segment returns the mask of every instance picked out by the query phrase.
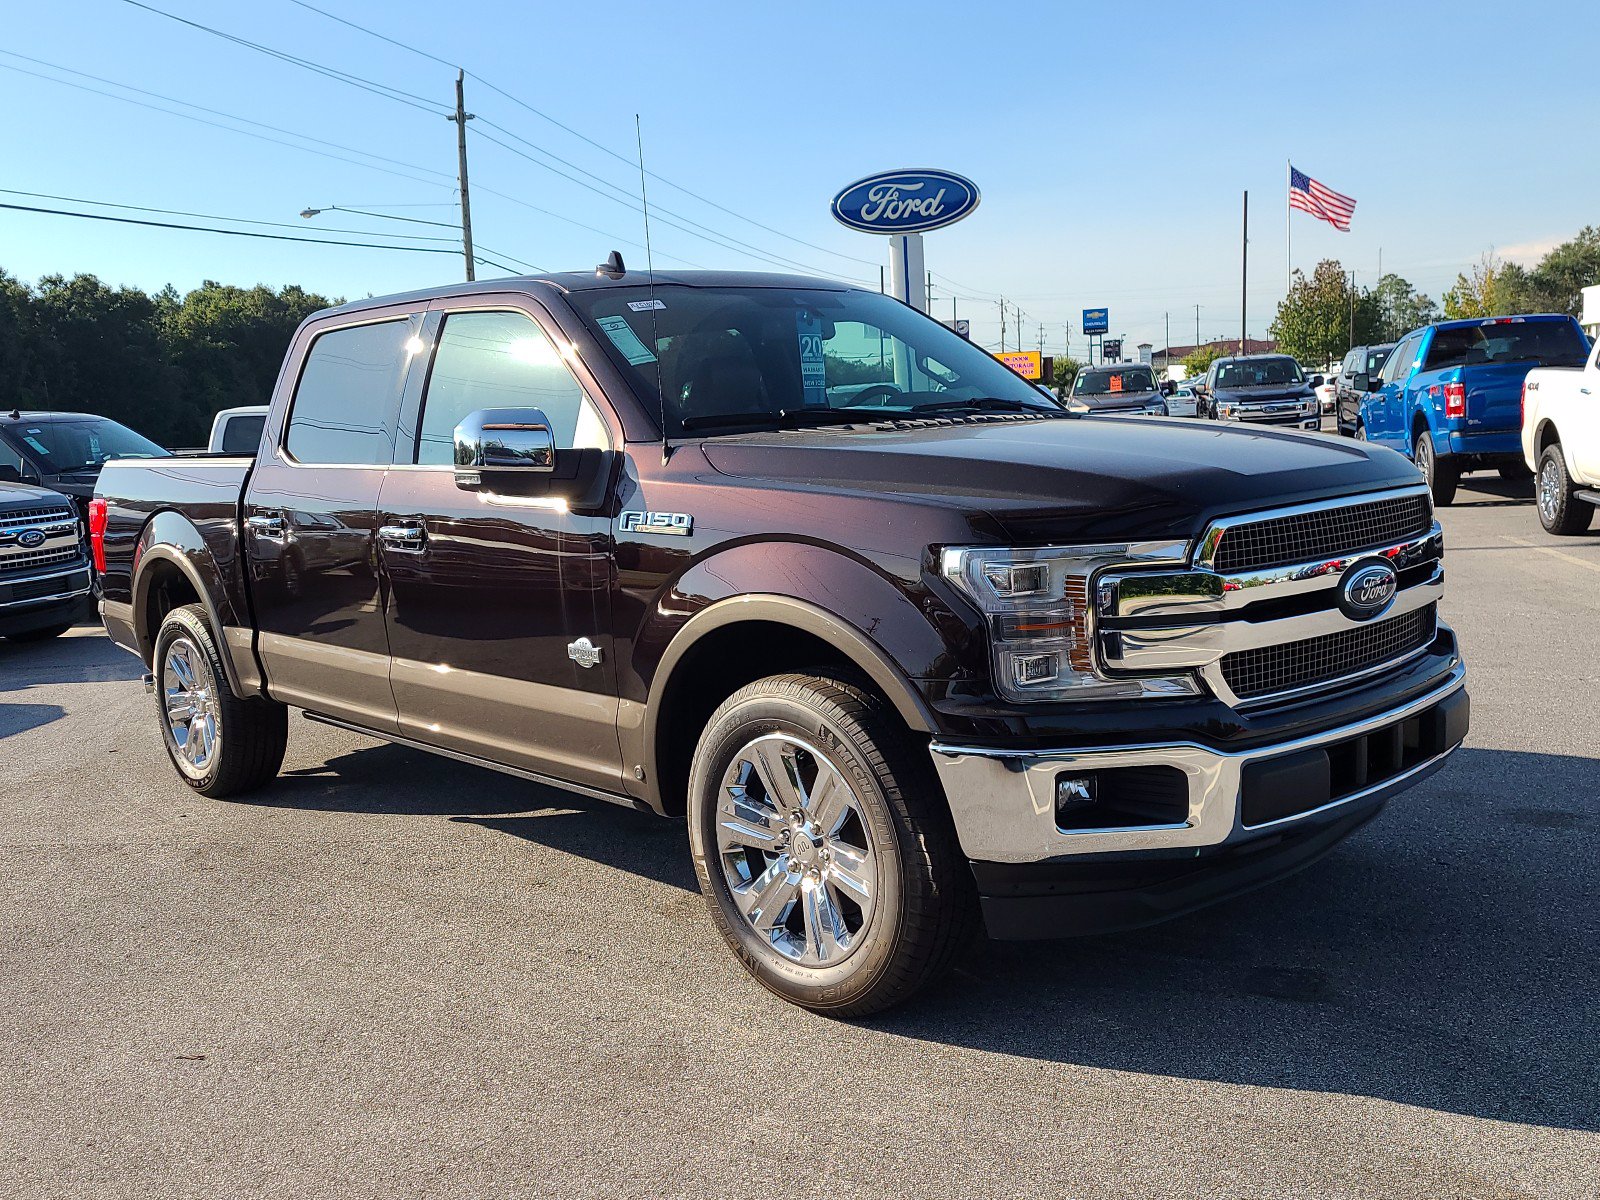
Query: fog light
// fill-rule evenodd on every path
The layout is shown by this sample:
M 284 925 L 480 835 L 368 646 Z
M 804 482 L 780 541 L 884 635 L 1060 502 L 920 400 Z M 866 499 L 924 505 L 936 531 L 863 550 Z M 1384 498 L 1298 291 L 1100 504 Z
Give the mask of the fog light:
M 1073 824 L 1072 818 L 1097 803 L 1097 780 L 1093 774 L 1079 776 L 1059 775 L 1056 780 L 1055 807 L 1058 827 Z
M 1017 686 L 1027 686 L 1054 681 L 1058 675 L 1057 656 L 1053 652 L 1042 654 L 1012 654 L 1012 665 Z

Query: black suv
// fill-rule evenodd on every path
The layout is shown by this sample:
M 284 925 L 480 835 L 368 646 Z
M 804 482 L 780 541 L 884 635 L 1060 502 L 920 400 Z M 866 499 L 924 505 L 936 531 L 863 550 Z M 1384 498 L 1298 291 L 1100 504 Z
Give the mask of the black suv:
M 1397 343 L 1390 342 L 1381 344 L 1356 346 L 1348 352 L 1337 373 L 1335 383 L 1335 414 L 1339 435 L 1353 437 L 1358 423 L 1360 407 L 1364 398 L 1372 388 Z

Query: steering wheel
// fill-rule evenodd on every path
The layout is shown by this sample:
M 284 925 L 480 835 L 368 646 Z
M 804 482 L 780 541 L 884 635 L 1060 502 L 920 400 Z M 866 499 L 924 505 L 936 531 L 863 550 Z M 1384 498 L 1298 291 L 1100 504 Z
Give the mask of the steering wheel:
M 887 407 L 887 402 L 903 395 L 900 389 L 893 384 L 879 383 L 866 387 L 852 399 L 850 406 L 855 407 L 875 406 Z M 875 404 L 866 398 L 876 397 Z

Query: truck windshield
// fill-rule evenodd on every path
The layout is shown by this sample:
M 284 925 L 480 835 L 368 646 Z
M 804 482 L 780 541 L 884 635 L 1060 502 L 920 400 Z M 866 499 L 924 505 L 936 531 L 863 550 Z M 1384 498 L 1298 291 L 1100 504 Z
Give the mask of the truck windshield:
M 666 284 L 573 291 L 566 297 L 654 415 L 664 407 L 669 435 L 784 424 L 814 424 L 909 415 L 922 411 L 1062 411 L 1056 403 L 983 351 L 939 323 L 887 296 L 863 291 L 769 287 L 699 287 Z
M 1299 365 L 1294 359 L 1286 357 L 1276 357 L 1231 362 L 1218 365 L 1216 387 L 1222 389 L 1243 388 L 1255 386 L 1284 385 L 1303 382 L 1304 376 Z
M 1073 392 L 1074 396 L 1112 394 L 1128 392 L 1151 392 L 1156 390 L 1153 372 L 1147 368 L 1135 367 L 1129 368 L 1116 367 L 1112 368 L 1089 368 L 1080 372 L 1074 384 Z
M 17 447 L 36 459 L 47 472 L 61 474 L 97 468 L 112 458 L 147 458 L 168 456 L 166 450 L 116 422 L 100 418 L 78 418 L 74 419 L 29 422 L 25 421 L 11 426 L 9 432 Z
M 1576 324 L 1567 319 L 1543 320 L 1516 318 L 1500 318 L 1465 327 L 1438 329 L 1428 350 L 1424 370 L 1432 370 L 1495 363 L 1533 363 L 1561 367 L 1583 366 L 1589 351 Z

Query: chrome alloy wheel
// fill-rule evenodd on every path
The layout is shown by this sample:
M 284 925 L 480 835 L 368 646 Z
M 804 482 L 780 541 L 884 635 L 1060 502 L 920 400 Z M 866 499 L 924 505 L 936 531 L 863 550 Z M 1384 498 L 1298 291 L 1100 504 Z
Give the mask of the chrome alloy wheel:
M 1565 481 L 1563 473 L 1554 457 L 1547 457 L 1540 468 L 1537 501 L 1540 514 L 1546 524 L 1553 524 L 1556 520 L 1562 496 L 1565 490 Z
M 862 944 L 873 916 L 878 889 L 877 864 L 863 806 L 839 768 L 812 746 L 790 735 L 775 733 L 756 738 L 737 751 L 721 783 L 716 825 L 718 860 L 735 905 L 755 934 L 785 957 L 807 967 L 833 966 Z
M 197 779 L 203 778 L 211 767 L 220 748 L 221 728 L 220 705 L 208 665 L 198 648 L 187 637 L 178 637 L 168 645 L 162 667 L 161 686 L 167 733 L 174 760 L 184 774 Z

